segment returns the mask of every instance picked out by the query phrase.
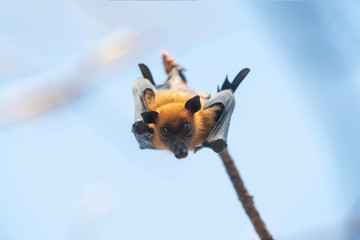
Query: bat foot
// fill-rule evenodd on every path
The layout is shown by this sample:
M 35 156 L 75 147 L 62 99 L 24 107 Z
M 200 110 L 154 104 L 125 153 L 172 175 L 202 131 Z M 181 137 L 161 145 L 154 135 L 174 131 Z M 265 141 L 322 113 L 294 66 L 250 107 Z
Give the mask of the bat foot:
M 173 68 L 181 69 L 175 61 L 171 54 L 168 52 L 164 50 L 163 49 L 160 53 L 162 58 L 165 70 L 167 74 L 169 74 Z

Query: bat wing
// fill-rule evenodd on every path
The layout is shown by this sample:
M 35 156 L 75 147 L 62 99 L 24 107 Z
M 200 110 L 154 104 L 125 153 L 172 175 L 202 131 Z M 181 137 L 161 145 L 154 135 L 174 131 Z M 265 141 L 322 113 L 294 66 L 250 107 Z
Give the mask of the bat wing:
M 231 120 L 231 117 L 235 106 L 235 102 L 233 93 L 250 70 L 248 69 L 243 69 L 236 77 L 232 83 L 231 83 L 226 79 L 220 91 L 211 99 L 205 101 L 204 109 L 211 107 L 215 105 L 220 105 L 222 109 L 215 125 L 208 137 L 203 143 L 195 148 L 194 153 L 205 147 L 209 148 L 218 153 L 225 151 L 227 148 L 227 137 Z M 155 146 L 151 143 L 151 138 L 153 134 L 153 129 L 143 122 L 142 113 L 148 111 L 144 99 L 146 90 L 152 90 L 154 97 L 157 89 L 169 88 L 171 84 L 182 81 L 186 81 L 180 71 L 175 69 L 169 75 L 169 77 L 164 85 L 155 86 L 151 74 L 149 75 L 149 71 L 143 67 L 141 72 L 145 72 L 144 76 L 150 76 L 151 80 L 144 78 L 139 78 L 136 82 L 133 88 L 133 93 L 135 100 L 135 122 L 132 127 L 132 132 L 134 133 L 135 137 L 138 142 L 141 149 L 155 149 Z
M 154 85 L 155 85 L 155 83 L 153 79 L 152 75 L 148 67 L 144 64 L 141 63 L 139 64 L 138 65 L 142 73 L 143 77 L 147 79 Z
M 222 105 L 222 110 L 218 119 L 214 127 L 210 133 L 207 139 L 200 145 L 195 148 L 194 152 L 198 151 L 205 147 L 210 148 L 214 151 L 218 153 L 225 151 L 227 148 L 227 137 L 231 119 L 232 114 L 235 106 L 235 102 L 233 92 L 231 89 L 226 89 L 219 92 L 211 99 L 205 103 L 204 109 L 211 107 L 215 105 Z
M 145 91 L 151 90 L 155 97 L 155 87 L 149 79 L 145 78 L 138 78 L 133 88 L 133 92 L 135 103 L 135 120 L 132 126 L 132 130 L 139 145 L 140 149 L 155 149 L 155 146 L 151 143 L 151 138 L 153 134 L 153 129 L 149 127 L 146 123 L 144 123 L 142 118 L 141 113 L 146 112 L 147 110 L 146 104 L 144 99 L 145 95 Z
M 222 111 L 220 116 L 217 121 L 215 126 L 211 132 L 206 140 L 200 145 L 195 148 L 194 153 L 201 149 L 205 147 L 210 148 L 217 153 L 225 151 L 227 148 L 227 137 L 231 119 L 232 113 L 235 106 L 235 102 L 233 94 L 237 88 L 250 71 L 251 70 L 247 68 L 243 68 L 245 69 L 241 70 L 232 82 L 232 83 L 229 82 L 227 76 L 224 82 L 221 89 L 218 88 L 218 94 L 214 96 L 215 97 L 205 103 L 205 109 L 217 104 L 222 106 Z

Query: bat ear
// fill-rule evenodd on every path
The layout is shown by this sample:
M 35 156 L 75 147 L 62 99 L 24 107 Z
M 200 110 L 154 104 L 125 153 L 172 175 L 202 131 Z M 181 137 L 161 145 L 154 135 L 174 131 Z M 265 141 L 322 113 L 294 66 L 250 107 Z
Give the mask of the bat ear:
M 201 109 L 201 104 L 199 95 L 196 95 L 196 96 L 188 100 L 185 105 L 185 108 L 190 111 L 194 114 L 195 113 Z
M 154 111 L 147 111 L 149 112 L 145 112 L 141 113 L 141 115 L 143 119 L 143 120 L 146 124 L 155 123 L 158 118 L 158 112 Z

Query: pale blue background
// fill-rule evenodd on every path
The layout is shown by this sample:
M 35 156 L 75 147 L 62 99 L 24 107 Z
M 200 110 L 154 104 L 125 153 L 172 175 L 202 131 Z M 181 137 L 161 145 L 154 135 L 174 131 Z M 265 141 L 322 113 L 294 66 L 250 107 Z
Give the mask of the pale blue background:
M 140 150 L 130 130 L 134 113 L 132 85 L 140 74 L 136 63 L 146 62 L 158 83 L 166 80 L 159 54 L 161 48 L 170 51 L 178 62 L 185 67 L 189 85 L 197 91 L 207 91 L 214 94 L 228 73 L 231 80 L 244 66 L 252 70 L 236 93 L 236 104 L 229 135 L 229 149 L 262 216 L 276 239 L 360 239 L 359 219 L 360 177 L 360 1 L 188 1 L 156 1 L 54 0 L 2 1 L 0 11 L 0 240 L 151 239 L 258 239 L 240 204 L 219 158 L 207 148 L 180 161 L 167 152 Z M 51 94 L 62 89 L 76 89 L 70 97 L 65 96 L 61 104 L 52 104 Z M 31 101 L 42 95 L 36 106 L 51 105 L 36 111 Z M 124 48 L 126 54 L 110 57 Z

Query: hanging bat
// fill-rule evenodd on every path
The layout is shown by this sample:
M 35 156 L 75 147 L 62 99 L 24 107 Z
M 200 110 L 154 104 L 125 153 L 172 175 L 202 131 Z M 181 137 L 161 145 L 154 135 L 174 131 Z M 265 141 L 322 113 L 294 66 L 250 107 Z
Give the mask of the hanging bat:
M 162 52 L 165 68 L 169 78 L 161 85 L 156 85 L 149 69 L 143 64 L 138 64 L 144 78 L 138 78 L 133 88 L 133 93 L 135 101 L 135 122 L 132 127 L 132 131 L 141 149 L 162 149 L 171 151 L 178 159 L 187 157 L 188 151 L 192 151 L 196 152 L 205 147 L 210 148 L 217 153 L 225 151 L 227 147 L 227 136 L 231 118 L 235 103 L 233 94 L 239 85 L 249 72 L 248 68 L 243 69 L 230 84 L 226 76 L 226 78 L 221 88 L 218 87 L 218 92 L 211 100 L 209 94 L 203 93 L 197 94 L 187 86 L 185 78 L 183 74 L 183 69 L 176 64 L 168 52 Z

